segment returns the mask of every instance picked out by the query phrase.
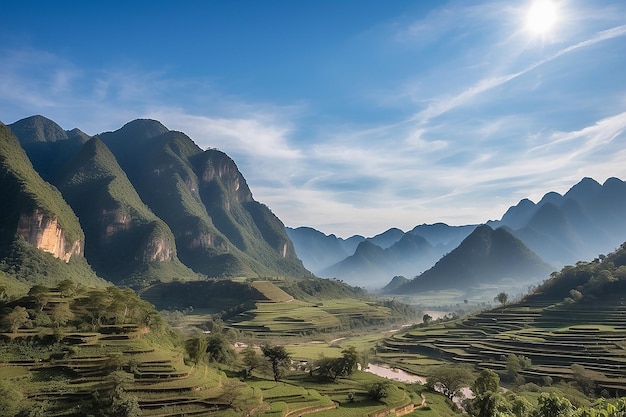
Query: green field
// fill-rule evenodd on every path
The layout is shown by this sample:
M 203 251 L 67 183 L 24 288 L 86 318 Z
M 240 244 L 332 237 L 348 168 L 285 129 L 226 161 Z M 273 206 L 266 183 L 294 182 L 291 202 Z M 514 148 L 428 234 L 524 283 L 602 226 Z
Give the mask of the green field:
M 479 369 L 505 370 L 507 358 L 511 355 L 522 355 L 532 361 L 532 365 L 518 372 L 526 381 L 541 384 L 549 377 L 554 381 L 575 379 L 572 364 L 579 365 L 592 374 L 598 390 L 606 390 L 610 393 L 622 395 L 626 392 L 626 325 L 626 307 L 618 303 L 609 303 L 601 305 L 565 302 L 547 305 L 539 303 L 518 304 L 488 311 L 451 323 L 434 324 L 428 327 L 419 327 L 405 333 L 396 334 L 386 339 L 379 355 L 395 365 L 419 374 L 427 374 L 430 366 L 442 361 L 470 364 Z

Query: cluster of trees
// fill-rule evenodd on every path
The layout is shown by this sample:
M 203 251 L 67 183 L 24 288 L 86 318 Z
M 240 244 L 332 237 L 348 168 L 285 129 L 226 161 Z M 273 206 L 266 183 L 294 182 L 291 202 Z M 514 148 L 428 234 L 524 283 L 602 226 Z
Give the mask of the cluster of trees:
M 495 416 L 508 417 L 617 417 L 626 415 L 626 397 L 612 402 L 600 398 L 593 406 L 576 407 L 568 399 L 553 392 L 545 392 L 540 394 L 535 405 L 531 404 L 528 400 L 512 391 L 502 392 L 500 388 L 500 380 L 498 375 L 490 370 L 483 370 L 471 386 L 475 397 L 466 402 L 468 414 L 475 417 L 491 417 Z
M 322 358 L 316 361 L 310 369 L 311 375 L 316 374 L 321 377 L 330 379 L 334 382 L 337 378 L 351 375 L 358 368 L 359 356 L 354 346 L 350 346 L 342 350 L 342 356 L 338 358 Z
M 247 378 L 251 376 L 254 370 L 267 368 L 277 383 L 290 368 L 292 364 L 292 357 L 284 346 L 268 344 L 263 344 L 260 349 L 260 353 L 250 345 L 246 347 L 239 353 L 239 361 L 243 366 L 242 375 Z M 197 335 L 186 340 L 185 347 L 190 360 L 197 364 L 205 362 L 228 365 L 235 365 L 237 361 L 237 355 L 231 345 L 231 341 L 220 331 L 205 335 Z M 337 378 L 350 375 L 358 368 L 359 356 L 354 346 L 349 346 L 341 352 L 343 356 L 336 358 L 321 358 L 308 366 L 310 375 L 328 379 L 335 381 Z
M 61 281 L 55 289 L 40 285 L 32 286 L 27 295 L 16 300 L 3 302 L 0 324 L 4 331 L 17 332 L 20 328 L 37 326 L 58 328 L 71 324 L 78 329 L 86 327 L 93 331 L 97 331 L 102 325 L 133 323 L 147 326 L 154 329 L 160 327 L 162 322 L 158 313 L 149 303 L 140 299 L 133 290 L 127 288 L 109 287 L 102 289 L 88 289 L 76 286 L 69 280 Z
M 550 277 L 529 296 L 557 299 L 563 299 L 567 302 L 593 301 L 597 298 L 609 295 L 618 294 L 626 289 L 626 242 L 614 252 L 608 255 L 600 255 L 591 262 L 580 261 L 573 265 L 564 266 L 560 272 L 553 272 Z

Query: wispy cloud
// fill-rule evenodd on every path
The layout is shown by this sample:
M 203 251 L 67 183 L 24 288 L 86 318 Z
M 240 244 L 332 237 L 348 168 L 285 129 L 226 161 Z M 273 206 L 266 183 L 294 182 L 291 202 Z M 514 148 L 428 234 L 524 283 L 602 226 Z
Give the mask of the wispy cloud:
M 511 73 L 483 78 L 461 92 L 453 96 L 436 99 L 423 110 L 414 115 L 411 119 L 423 124 L 453 109 L 460 107 L 469 105 L 476 97 L 485 92 L 508 82 L 526 74 L 534 70 L 543 65 L 571 52 L 608 40 L 626 35 L 626 25 L 622 25 L 610 29 L 599 32 L 588 39 L 559 50 L 555 53 L 530 65 L 519 71 Z

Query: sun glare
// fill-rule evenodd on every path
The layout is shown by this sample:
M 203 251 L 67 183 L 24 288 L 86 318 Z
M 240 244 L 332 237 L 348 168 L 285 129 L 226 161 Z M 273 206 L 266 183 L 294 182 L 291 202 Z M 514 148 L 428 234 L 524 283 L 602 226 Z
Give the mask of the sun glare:
M 526 16 L 526 27 L 529 32 L 534 35 L 542 35 L 546 34 L 554 27 L 558 17 L 557 5 L 553 1 L 547 0 L 534 0 Z

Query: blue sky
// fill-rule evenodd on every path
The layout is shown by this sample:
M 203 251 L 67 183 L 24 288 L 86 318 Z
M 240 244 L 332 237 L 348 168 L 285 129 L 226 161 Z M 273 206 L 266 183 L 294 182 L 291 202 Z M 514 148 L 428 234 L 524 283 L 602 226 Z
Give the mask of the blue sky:
M 201 148 L 216 147 L 231 155 L 246 178 L 256 199 L 268 205 L 288 226 L 310 226 L 346 237 L 356 233 L 371 236 L 394 226 L 406 230 L 422 223 L 468 224 L 500 218 L 507 208 L 526 196 L 536 201 L 547 191 L 564 192 L 586 175 L 602 182 L 610 176 L 626 179 L 626 3 L 621 0 L 553 0 L 529 22 L 533 1 L 348 1 L 133 1 L 73 2 L 61 1 L 2 2 L 0 21 L 0 120 L 7 124 L 37 113 L 52 119 L 68 130 L 77 126 L 90 135 L 117 129 L 134 118 L 157 118 L 169 128 L 186 132 Z

